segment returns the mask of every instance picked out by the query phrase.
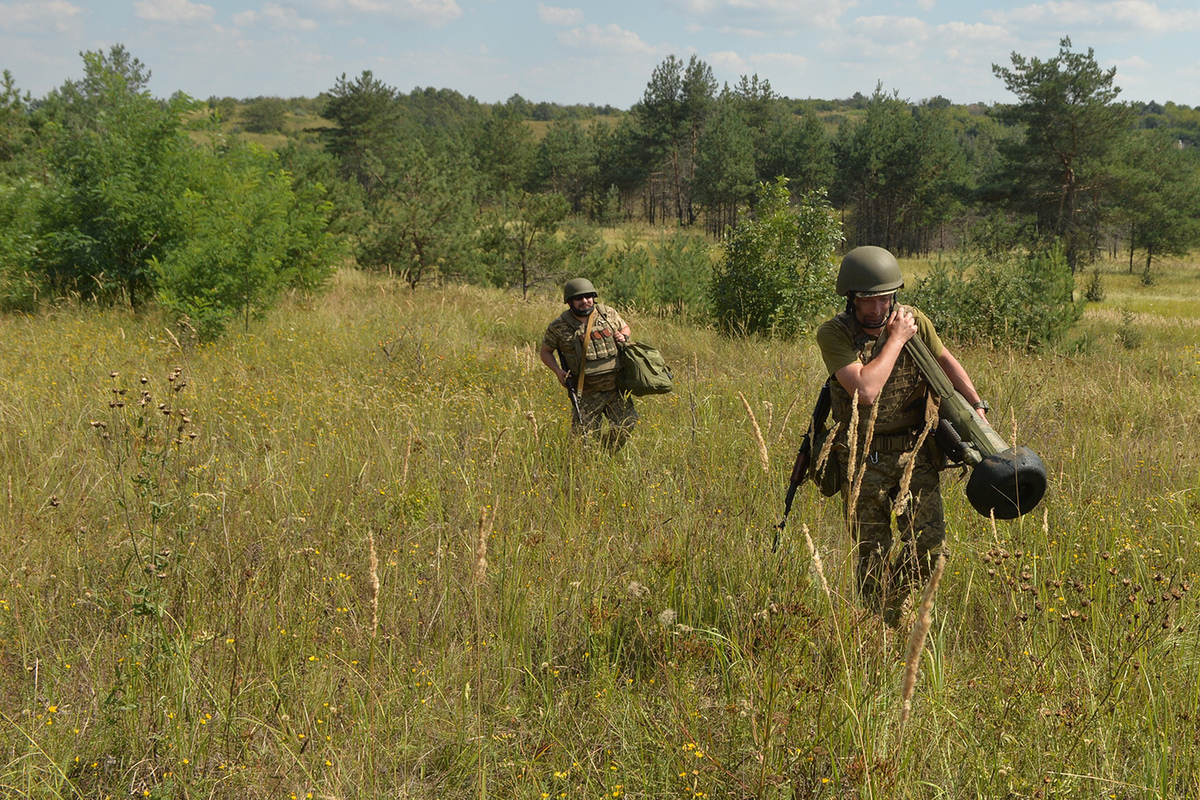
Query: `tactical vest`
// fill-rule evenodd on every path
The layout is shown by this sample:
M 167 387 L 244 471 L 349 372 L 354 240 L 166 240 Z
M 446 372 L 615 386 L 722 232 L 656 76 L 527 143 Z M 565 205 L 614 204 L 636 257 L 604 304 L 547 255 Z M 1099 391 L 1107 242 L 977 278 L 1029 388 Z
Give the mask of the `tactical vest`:
M 924 426 L 925 398 L 929 388 L 915 361 L 906 349 L 902 349 L 889 377 L 874 404 L 878 407 L 873 435 L 877 437 L 920 429 Z M 865 332 L 851 313 L 843 311 L 834 318 L 850 338 L 862 364 L 867 365 L 880 350 L 888 335 L 886 328 L 876 340 Z M 852 415 L 852 397 L 835 378 L 830 382 L 832 415 L 845 432 Z M 858 436 L 860 443 L 865 436 L 871 412 L 870 406 L 859 406 Z
M 582 323 L 567 310 L 563 313 L 562 320 L 574 328 L 571 334 L 572 346 L 563 353 L 570 371 L 577 375 L 581 357 L 586 346 L 586 359 L 584 363 L 584 375 L 589 378 L 614 372 L 618 366 L 618 350 L 614 335 L 616 331 L 598 304 L 594 312 L 595 316 L 589 341 L 584 344 L 583 337 L 587 322 Z

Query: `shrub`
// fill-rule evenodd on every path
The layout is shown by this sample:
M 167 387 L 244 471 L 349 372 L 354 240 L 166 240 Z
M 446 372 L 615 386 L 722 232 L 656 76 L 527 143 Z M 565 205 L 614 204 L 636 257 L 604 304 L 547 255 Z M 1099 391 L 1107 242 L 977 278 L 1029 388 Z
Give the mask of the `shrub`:
M 927 278 L 918 281 L 910 300 L 928 314 L 943 335 L 960 342 L 1040 347 L 1060 340 L 1082 313 L 1082 303 L 1074 300 L 1074 281 L 1061 249 L 1046 253 L 1009 255 L 993 259 L 969 256 L 953 262 L 935 265 Z
M 834 252 L 842 239 L 841 226 L 823 192 L 806 192 L 793 207 L 785 178 L 780 178 L 773 184 L 761 183 L 756 207 L 752 216 L 741 222 L 728 236 L 724 259 L 715 270 L 710 287 L 710 298 L 718 327 L 722 332 L 791 336 L 807 330 L 812 319 L 829 311 L 836 303 L 834 292 Z
M 270 307 L 284 290 L 316 291 L 333 272 L 338 244 L 327 231 L 329 208 L 313 189 L 296 191 L 288 174 L 279 168 L 276 156 L 253 146 L 236 146 L 222 153 L 198 153 L 195 185 L 177 199 L 187 235 L 161 259 L 151 259 L 157 278 L 157 298 L 166 308 L 192 319 L 202 340 L 216 339 L 233 319 L 240 317 L 246 321 Z
M 684 313 L 705 309 L 712 267 L 709 243 L 701 236 L 681 232 L 664 236 L 657 242 L 640 247 L 630 231 L 622 244 L 606 257 L 605 281 L 611 285 L 608 295 L 613 302 L 657 313 Z
M 35 261 L 37 253 L 37 213 L 41 184 L 32 179 L 19 179 L 11 183 L 0 184 L 0 311 L 31 310 L 35 303 L 39 286 Z
M 1134 316 L 1132 312 L 1127 309 L 1122 310 L 1122 323 L 1118 328 L 1116 336 L 1123 348 L 1127 350 L 1136 350 L 1141 347 L 1144 339 L 1143 333 L 1134 324 Z

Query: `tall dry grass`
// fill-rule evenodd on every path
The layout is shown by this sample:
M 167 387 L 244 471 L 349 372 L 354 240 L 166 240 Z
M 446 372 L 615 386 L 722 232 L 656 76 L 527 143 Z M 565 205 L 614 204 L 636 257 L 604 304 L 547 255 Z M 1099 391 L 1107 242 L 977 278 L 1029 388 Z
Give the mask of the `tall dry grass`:
M 1041 455 L 1053 474 L 1044 510 L 995 527 L 968 507 L 956 473 L 944 476 L 951 553 L 927 621 L 922 658 L 905 663 L 904 643 L 857 605 L 840 501 L 805 487 L 791 515 L 812 542 L 789 536 L 774 555 L 769 542 L 806 414 L 765 415 L 748 436 L 745 409 L 804 407 L 820 387 L 821 363 L 811 342 L 731 341 L 655 318 L 633 318 L 634 334 L 657 344 L 676 368 L 677 392 L 637 403 L 642 420 L 631 443 L 615 457 L 584 449 L 569 436 L 568 399 L 535 356 L 536 341 L 561 304 L 460 287 L 411 293 L 395 284 L 347 273 L 324 299 L 295 302 L 222 342 L 182 353 L 156 318 L 65 307 L 35 318 L 0 318 L 6 357 L 0 364 L 0 715 L 0 794 L 13 797 L 768 797 L 1189 796 L 1200 792 L 1195 720 L 1200 633 L 1195 604 L 1199 351 L 1190 343 L 1131 352 L 1117 334 L 1125 318 L 1086 317 L 1071 354 L 955 350 L 1001 419 Z M 905 669 L 918 666 L 902 737 Z

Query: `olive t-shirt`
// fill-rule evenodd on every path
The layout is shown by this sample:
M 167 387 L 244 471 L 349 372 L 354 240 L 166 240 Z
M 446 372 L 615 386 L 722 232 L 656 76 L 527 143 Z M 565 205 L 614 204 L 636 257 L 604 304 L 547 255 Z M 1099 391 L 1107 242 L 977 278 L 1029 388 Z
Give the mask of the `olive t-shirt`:
M 817 331 L 816 338 L 826 368 L 830 377 L 840 369 L 858 360 L 859 355 L 849 334 L 837 320 L 831 319 L 820 326 Z M 910 306 L 902 306 L 911 312 L 918 327 L 918 333 L 925 342 L 935 359 L 941 356 L 945 348 L 937 333 L 933 324 L 924 313 Z

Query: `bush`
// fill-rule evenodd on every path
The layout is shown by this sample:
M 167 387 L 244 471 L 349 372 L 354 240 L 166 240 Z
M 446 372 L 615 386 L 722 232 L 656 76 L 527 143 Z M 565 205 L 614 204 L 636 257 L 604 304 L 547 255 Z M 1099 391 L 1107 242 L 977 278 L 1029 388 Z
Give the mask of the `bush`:
M 286 121 L 287 106 L 282 99 L 273 97 L 261 97 L 250 101 L 242 108 L 242 123 L 245 130 L 254 133 L 262 134 L 282 132 Z
M 234 319 L 241 317 L 245 322 L 272 306 L 281 293 L 292 288 L 310 292 L 318 289 L 333 272 L 338 244 L 327 231 L 329 208 L 314 189 L 297 192 L 288 174 L 279 168 L 277 156 L 254 146 L 236 146 L 222 153 L 197 153 L 195 185 L 177 199 L 187 234 L 161 260 L 153 259 L 159 301 L 168 309 L 190 318 L 202 340 L 216 339 Z
M 840 222 L 822 192 L 805 193 L 793 207 L 784 177 L 771 184 L 761 184 L 754 214 L 740 223 L 729 235 L 724 258 L 715 271 L 709 292 L 718 328 L 725 333 L 767 334 L 788 337 L 808 330 L 810 321 L 836 307 L 834 254 L 843 237 Z
M 908 299 L 929 316 L 942 334 L 958 342 L 1041 347 L 1060 340 L 1082 313 L 1082 303 L 1074 300 L 1074 280 L 1061 249 L 1039 254 L 1012 254 L 994 260 L 972 257 L 934 266 L 928 277 L 919 281 Z
M 19 179 L 12 183 L 0 184 L 0 311 L 31 310 L 35 304 L 39 285 L 35 263 L 38 242 L 37 215 L 41 184 L 33 179 Z
M 1116 335 L 1118 340 L 1124 349 L 1129 350 L 1136 350 L 1140 348 L 1144 340 L 1143 332 L 1134 325 L 1134 316 L 1132 312 L 1126 309 L 1122 311 L 1122 323 L 1118 328 Z

